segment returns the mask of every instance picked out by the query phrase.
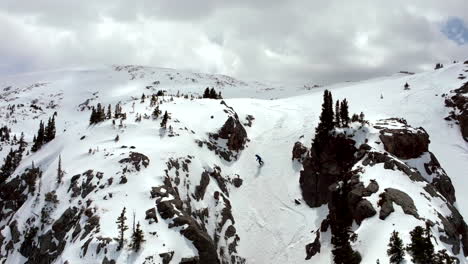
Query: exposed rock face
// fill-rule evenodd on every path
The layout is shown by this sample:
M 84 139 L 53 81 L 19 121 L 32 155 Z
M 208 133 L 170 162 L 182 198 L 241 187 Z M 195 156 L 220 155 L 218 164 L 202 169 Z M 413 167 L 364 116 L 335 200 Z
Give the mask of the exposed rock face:
M 432 184 L 435 188 L 438 191 L 446 198 L 449 203 L 453 205 L 456 201 L 455 190 L 451 180 L 442 168 L 436 157 L 430 152 L 430 162 L 423 164 L 427 174 L 433 177 Z
M 399 158 L 404 159 L 409 159 L 416 158 L 422 155 L 423 153 L 428 151 L 429 142 L 429 136 L 423 128 L 414 129 L 408 126 L 404 120 L 392 119 L 388 119 L 383 121 L 388 124 L 379 124 L 375 127 L 379 128 L 382 125 L 388 125 L 380 131 L 380 139 L 384 145 L 385 150 Z M 391 127 L 397 125 L 395 129 Z M 401 125 L 401 129 L 397 127 Z
M 187 226 L 181 230 L 181 234 L 191 241 L 197 249 L 199 254 L 200 260 L 202 263 L 213 264 L 218 264 L 220 263 L 214 242 L 206 232 L 190 215 L 184 212 L 183 203 L 167 178 L 165 179 L 165 185 L 155 190 L 153 187 L 153 195 L 155 192 L 157 197 L 156 204 L 157 208 L 162 218 L 167 219 L 173 219 L 171 227 Z M 170 193 L 175 198 L 170 200 L 162 200 L 162 198 L 167 198 Z M 162 191 L 163 187 L 165 191 Z
M 247 142 L 249 141 L 247 133 L 244 127 L 240 121 L 238 116 L 232 107 L 227 106 L 227 104 L 223 101 L 220 102 L 227 108 L 224 111 L 229 114 L 228 118 L 221 128 L 215 133 L 209 133 L 209 140 L 196 140 L 196 143 L 202 148 L 204 144 L 211 150 L 213 151 L 222 158 L 228 161 L 236 160 L 240 151 L 244 149 Z M 227 141 L 225 147 L 223 142 L 219 142 L 219 138 Z
M 237 119 L 232 116 L 230 116 L 222 127 L 218 132 L 218 136 L 223 139 L 227 139 L 227 145 L 230 150 L 235 151 L 239 151 L 243 149 L 245 144 L 247 140 L 247 133 L 245 129 L 238 119 Z
M 308 260 L 309 259 L 318 253 L 320 253 L 321 246 L 320 239 L 320 232 L 317 231 L 316 233 L 316 237 L 314 241 L 314 242 L 311 243 L 306 245 L 306 258 L 304 259 Z
M 312 207 L 318 207 L 329 202 L 329 186 L 336 182 L 341 176 L 350 170 L 355 161 L 354 155 L 357 150 L 354 146 L 354 141 L 341 135 L 331 137 L 329 141 L 325 143 L 320 151 L 313 149 L 311 149 L 309 156 L 304 159 L 303 164 L 303 169 L 300 173 L 300 185 L 303 197 L 307 204 Z
M 393 203 L 395 203 L 400 206 L 403 210 L 405 214 L 413 215 L 414 217 L 419 219 L 419 216 L 413 200 L 409 195 L 399 190 L 391 188 L 387 188 L 380 196 L 381 200 L 378 202 L 381 207 L 379 218 L 383 220 L 391 214 L 394 210 Z
M 306 154 L 308 150 L 301 142 L 296 142 L 294 145 L 292 153 L 292 159 L 295 160 L 295 159 L 300 161 L 304 158 L 304 154 Z
M 185 263 L 211 263 L 240 264 L 245 263 L 245 259 L 237 255 L 237 245 L 240 239 L 234 226 L 235 222 L 232 212 L 232 206 L 228 198 L 228 187 L 230 184 L 234 185 L 234 180 L 221 174 L 221 169 L 217 166 L 210 170 L 208 169 L 203 172 L 200 178 L 200 182 L 191 192 L 187 180 L 189 176 L 189 166 L 192 156 L 185 158 L 171 159 L 166 163 L 168 167 L 164 181 L 164 185 L 152 188 L 151 197 L 156 199 L 156 207 L 161 217 L 169 220 L 169 228 L 177 227 L 181 228 L 180 233 L 186 238 L 191 241 L 198 251 L 198 256 Z M 214 204 L 214 207 L 192 210 L 192 208 L 200 205 L 197 201 L 210 203 Z M 215 184 L 216 188 L 220 190 L 208 195 L 205 190 L 211 183 Z M 208 230 L 206 224 L 208 220 L 215 223 L 214 230 Z M 235 179 L 241 180 L 237 174 Z M 149 214 L 152 215 L 152 211 L 148 210 Z M 213 178 L 214 181 L 209 180 Z
M 454 95 L 445 99 L 445 105 L 454 109 L 446 119 L 447 120 L 454 120 L 458 122 L 462 136 L 463 136 L 464 140 L 468 142 L 468 82 L 459 88 L 453 91 Z
M 142 165 L 146 168 L 149 164 L 149 159 L 146 155 L 136 152 L 130 152 L 129 157 L 120 160 L 119 163 L 123 164 L 127 164 L 131 167 L 126 167 L 124 172 L 128 171 L 132 171 L 137 170 L 135 171 L 140 171 Z

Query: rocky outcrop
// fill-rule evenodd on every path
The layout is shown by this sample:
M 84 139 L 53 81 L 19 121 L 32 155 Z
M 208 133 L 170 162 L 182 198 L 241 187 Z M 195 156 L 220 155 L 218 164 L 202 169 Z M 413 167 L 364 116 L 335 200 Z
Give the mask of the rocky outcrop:
M 461 133 L 464 140 L 468 142 L 468 82 L 452 92 L 453 95 L 449 97 L 448 94 L 445 100 L 445 106 L 455 109 L 450 112 L 449 116 L 444 119 L 448 120 L 452 120 L 457 122 L 460 128 Z
M 336 182 L 345 174 L 349 171 L 354 164 L 356 160 L 354 155 L 357 150 L 354 146 L 354 141 L 342 135 L 338 135 L 330 137 L 330 140 L 325 143 L 320 151 L 316 149 L 312 148 L 309 155 L 303 160 L 303 169 L 300 173 L 300 180 L 299 180 L 303 198 L 310 207 L 318 207 L 329 202 L 329 186 Z
M 318 253 L 320 253 L 321 246 L 320 239 L 320 233 L 317 229 L 315 241 L 306 245 L 306 258 L 304 259 L 308 260 Z
M 393 203 L 395 203 L 401 207 L 405 214 L 411 215 L 418 219 L 420 218 L 419 216 L 413 200 L 409 195 L 399 190 L 392 188 L 387 188 L 384 192 L 380 194 L 380 200 L 378 204 L 381 208 L 379 216 L 380 219 L 385 220 L 394 210 Z
M 427 174 L 432 177 L 432 184 L 436 190 L 446 198 L 449 203 L 453 205 L 455 203 L 456 199 L 455 193 L 455 189 L 450 178 L 443 169 L 437 159 L 433 153 L 430 153 L 430 161 L 424 164 L 424 167 Z
M 386 151 L 402 159 L 410 159 L 420 157 L 423 153 L 428 151 L 429 142 L 429 136 L 423 128 L 414 129 L 407 125 L 406 121 L 402 119 L 388 119 L 382 121 L 375 126 L 377 128 L 381 128 L 380 133 L 380 139 L 382 142 Z
M 296 142 L 294 145 L 292 152 L 292 160 L 295 160 L 302 161 L 304 157 L 308 150 L 301 142 Z
M 146 155 L 136 152 L 130 152 L 129 157 L 120 160 L 119 163 L 128 165 L 124 168 L 124 173 L 128 171 L 130 172 L 133 171 L 140 171 L 142 165 L 146 168 L 149 164 L 150 160 L 149 159 Z

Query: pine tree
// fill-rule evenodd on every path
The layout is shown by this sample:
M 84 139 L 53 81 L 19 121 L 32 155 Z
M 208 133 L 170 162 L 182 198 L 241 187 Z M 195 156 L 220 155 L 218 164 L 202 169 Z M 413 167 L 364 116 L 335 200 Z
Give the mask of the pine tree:
M 331 93 L 327 90 L 324 91 L 323 99 L 322 110 L 319 123 L 316 129 L 316 134 L 315 138 L 314 143 L 318 143 L 320 146 L 320 142 L 325 141 L 327 137 L 328 139 L 329 133 L 334 127 L 334 124 L 333 101 Z
M 207 86 L 203 94 L 203 98 L 209 98 L 210 96 L 210 90 Z
M 440 250 L 435 254 L 433 263 L 436 264 L 454 264 L 456 263 L 456 259 L 447 254 L 447 252 L 444 248 L 444 250 Z
M 107 110 L 106 119 L 111 119 L 112 117 L 111 103 L 110 105 L 109 103 Z
M 404 90 L 409 90 L 409 84 L 406 82 L 404 86 Z
M 160 109 L 159 111 L 159 106 L 156 106 L 152 114 L 153 118 L 153 119 L 157 119 L 161 113 Z
M 426 227 L 424 230 L 425 245 L 426 245 L 424 249 L 425 252 L 424 253 L 427 258 L 433 259 L 435 254 L 434 248 L 433 244 L 431 240 L 432 236 L 430 228 L 429 222 L 426 222 Z
M 64 175 L 64 171 L 62 170 L 61 159 L 61 155 L 59 155 L 59 158 L 57 172 L 57 183 L 59 183 L 59 185 L 62 181 L 63 175 Z
M 211 88 L 209 96 L 209 98 L 213 99 L 217 99 L 217 94 L 214 88 Z
M 97 123 L 96 113 L 96 109 L 93 107 L 92 106 L 92 111 L 91 113 L 89 123 L 90 121 L 90 125 Z
M 34 152 L 38 151 L 41 148 L 44 143 L 45 137 L 45 132 L 44 125 L 42 121 L 40 121 L 39 129 L 38 130 L 37 137 L 36 137 L 33 145 L 31 149 Z
M 349 118 L 348 103 L 346 99 L 344 99 L 341 103 L 340 109 L 340 113 L 341 121 L 343 125 L 343 126 L 347 127 L 349 123 Z
M 166 128 L 168 119 L 168 114 L 166 110 L 163 116 L 162 120 L 160 124 L 161 128 Z
M 127 219 L 125 215 L 126 211 L 126 208 L 124 207 L 119 217 L 118 217 L 116 222 L 118 227 L 119 233 L 118 241 L 119 243 L 117 250 L 121 250 L 123 248 L 124 244 L 124 233 L 127 229 L 128 231 L 128 227 L 125 223 L 125 222 Z
M 399 236 L 399 233 L 393 230 L 388 246 L 387 254 L 390 258 L 390 263 L 393 263 L 398 264 L 402 262 L 404 258 L 404 254 L 405 255 L 403 242 Z
M 364 124 L 365 120 L 365 116 L 363 112 L 361 112 L 359 116 L 359 121 Z
M 407 250 L 412 257 L 412 261 L 415 263 L 420 264 L 425 264 L 430 263 L 431 260 L 433 256 L 426 256 L 427 248 L 425 247 L 432 246 L 433 249 L 433 246 L 431 242 L 429 246 L 427 243 L 428 241 L 425 235 L 425 230 L 422 226 L 417 226 L 410 232 L 411 238 L 411 243 L 407 246 Z
M 55 118 L 53 115 L 52 118 L 49 118 L 48 123 L 45 129 L 45 143 L 49 142 L 55 138 L 56 132 L 55 122 Z
M 141 103 L 144 103 L 146 98 L 145 94 L 143 93 L 141 97 Z
M 20 138 L 19 143 L 18 141 L 19 147 L 19 149 L 22 151 L 20 152 L 24 151 L 25 147 L 26 149 L 27 143 L 25 141 L 24 137 L 24 133 L 22 131 Z
M 144 234 L 140 227 L 140 223 L 138 221 L 138 223 L 135 230 L 132 235 L 132 247 L 135 252 L 138 252 L 141 246 L 141 243 L 145 241 L 144 236 Z
M 340 101 L 338 100 L 336 101 L 335 110 L 335 123 L 337 127 L 341 127 L 340 109 Z

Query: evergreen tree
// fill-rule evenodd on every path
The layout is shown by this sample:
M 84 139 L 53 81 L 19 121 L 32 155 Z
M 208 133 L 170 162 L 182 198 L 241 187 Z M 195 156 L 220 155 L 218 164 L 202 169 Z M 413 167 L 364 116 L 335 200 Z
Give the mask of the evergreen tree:
M 95 107 L 92 107 L 92 110 L 89 122 L 90 122 L 90 125 L 97 123 L 97 116 Z
M 146 98 L 145 94 L 143 93 L 141 97 L 141 103 L 144 103 Z
M 447 254 L 447 252 L 444 248 L 444 250 L 440 250 L 435 254 L 433 263 L 436 264 L 454 264 L 456 263 L 456 259 Z
M 22 151 L 20 152 L 24 151 L 25 147 L 26 149 L 27 143 L 26 143 L 24 138 L 24 134 L 22 131 L 20 138 L 19 142 L 18 142 L 20 150 Z
M 422 226 L 417 226 L 410 232 L 411 238 L 411 243 L 407 246 L 407 250 L 412 257 L 412 262 L 419 264 L 425 264 L 432 263 L 433 254 L 425 255 L 429 252 L 434 250 L 432 243 L 426 236 L 426 231 Z
M 387 254 L 390 258 L 390 263 L 393 263 L 398 264 L 402 262 L 404 258 L 404 254 L 405 255 L 403 242 L 399 236 L 399 233 L 393 230 L 388 246 Z
M 347 127 L 349 123 L 349 118 L 348 103 L 346 99 L 344 99 L 341 103 L 340 109 L 340 113 L 341 121 L 343 125 L 343 126 Z
M 0 168 L 0 183 L 4 182 L 16 169 L 19 165 L 21 161 L 22 157 L 22 151 L 23 150 L 19 149 L 15 151 L 11 148 L 10 151 L 4 159 L 4 163 L 3 164 Z
M 35 140 L 33 145 L 31 149 L 34 152 L 38 151 L 42 146 L 44 144 L 45 136 L 45 132 L 44 125 L 42 121 L 40 121 L 39 129 L 38 130 L 37 137 L 35 137 Z
M 352 118 L 351 119 L 352 122 L 358 122 L 359 120 L 359 116 L 357 114 L 353 114 Z
M 124 244 L 124 232 L 129 229 L 125 222 L 127 219 L 125 215 L 126 211 L 126 208 L 124 207 L 119 217 L 118 217 L 116 222 L 118 227 L 119 233 L 118 241 L 119 243 L 117 250 L 121 250 L 123 248 Z
M 210 93 L 210 94 L 209 98 L 213 99 L 217 99 L 217 94 L 214 88 L 211 88 Z
M 107 110 L 106 119 L 111 119 L 112 117 L 111 103 L 110 105 L 109 103 Z
M 364 124 L 365 120 L 365 116 L 363 112 L 361 112 L 359 116 L 359 121 Z
M 168 114 L 166 110 L 163 116 L 162 120 L 160 124 L 161 128 L 166 128 L 168 119 Z
M 153 119 L 157 119 L 161 113 L 160 109 L 159 111 L 159 106 L 156 106 L 152 114 L 153 118 Z
M 59 185 L 62 181 L 63 175 L 64 175 L 64 171 L 62 170 L 61 159 L 61 155 L 59 155 L 59 158 L 57 172 L 57 183 L 59 183 Z
M 341 127 L 341 123 L 340 110 L 340 101 L 338 100 L 336 101 L 335 110 L 335 123 L 337 127 Z
M 222 95 L 220 90 L 217 97 L 217 99 L 222 99 Z
M 424 230 L 425 245 L 426 244 L 425 248 L 424 253 L 427 258 L 433 259 L 435 254 L 434 248 L 433 244 L 431 240 L 432 236 L 430 228 L 429 222 L 426 222 L 426 227 Z
M 141 246 L 141 243 L 145 241 L 144 236 L 144 234 L 140 227 L 140 224 L 139 221 L 132 235 L 132 247 L 135 252 L 138 252 Z
M 409 84 L 406 82 L 404 86 L 404 90 L 409 90 Z
M 318 143 L 320 146 L 320 142 L 325 141 L 327 137 L 328 139 L 329 133 L 334 127 L 333 101 L 331 93 L 327 90 L 324 91 L 323 99 L 322 110 L 319 123 L 316 129 L 316 134 L 315 138 L 314 143 Z
M 210 90 L 207 86 L 203 94 L 203 98 L 209 98 L 210 96 Z
M 49 118 L 48 123 L 45 129 L 45 143 L 49 142 L 54 139 L 56 134 L 55 118 L 53 115 L 52 118 Z

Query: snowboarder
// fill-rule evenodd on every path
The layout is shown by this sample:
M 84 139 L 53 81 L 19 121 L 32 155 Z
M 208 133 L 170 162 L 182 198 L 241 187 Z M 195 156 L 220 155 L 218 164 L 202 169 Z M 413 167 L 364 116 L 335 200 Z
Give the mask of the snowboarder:
M 256 159 L 260 166 L 262 166 L 264 163 L 260 156 L 258 154 L 254 156 L 256 156 Z

